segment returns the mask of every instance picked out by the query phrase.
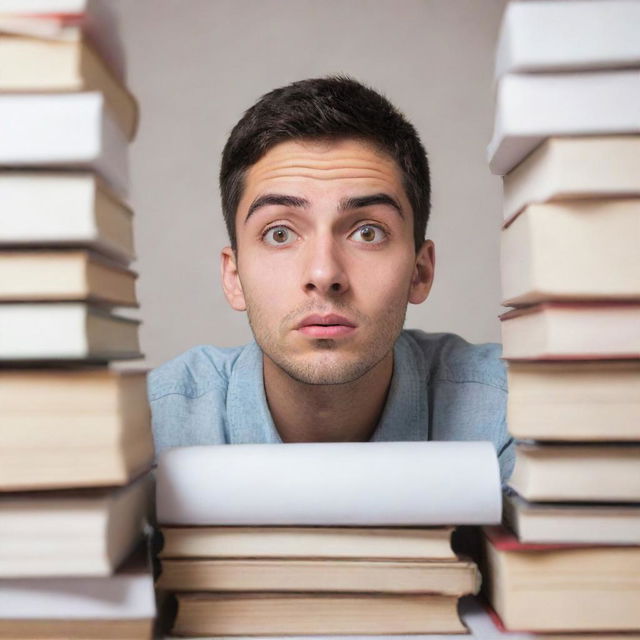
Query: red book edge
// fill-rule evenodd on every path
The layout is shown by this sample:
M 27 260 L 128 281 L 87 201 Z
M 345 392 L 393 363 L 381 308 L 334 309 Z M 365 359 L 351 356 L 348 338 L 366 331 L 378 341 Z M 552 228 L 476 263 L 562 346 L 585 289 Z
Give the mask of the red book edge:
M 502 633 L 508 633 L 512 631 L 512 630 L 506 628 L 503 623 L 500 617 L 495 610 L 488 601 L 484 598 L 478 598 L 478 601 L 481 607 L 484 608 L 490 619 L 498 631 Z
M 482 528 L 484 534 L 491 544 L 499 551 L 537 551 L 560 550 L 565 550 L 587 548 L 598 548 L 603 545 L 561 543 L 546 544 L 534 543 L 523 543 L 518 540 L 514 533 L 505 527 L 500 525 L 486 526 Z

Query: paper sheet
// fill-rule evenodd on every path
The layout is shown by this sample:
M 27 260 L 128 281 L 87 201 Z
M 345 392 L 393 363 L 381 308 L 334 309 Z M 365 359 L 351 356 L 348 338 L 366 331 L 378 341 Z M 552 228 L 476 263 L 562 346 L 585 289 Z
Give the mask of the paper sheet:
M 378 442 L 374 443 L 314 443 L 226 445 L 176 448 L 164 451 L 159 456 L 157 472 L 157 522 L 166 525 L 216 525 L 425 526 L 499 523 L 501 514 L 501 492 L 499 470 L 495 449 L 490 442 Z

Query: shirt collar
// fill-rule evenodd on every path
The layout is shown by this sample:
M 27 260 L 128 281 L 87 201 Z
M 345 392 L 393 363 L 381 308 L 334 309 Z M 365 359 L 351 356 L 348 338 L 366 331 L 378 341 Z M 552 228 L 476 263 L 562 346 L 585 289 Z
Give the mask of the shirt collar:
M 403 331 L 394 345 L 394 371 L 383 414 L 370 441 L 420 441 L 429 439 L 429 416 L 426 366 L 407 334 Z M 263 379 L 263 355 L 254 340 L 243 348 L 233 368 L 229 383 L 227 399 L 227 443 L 238 444 L 262 442 L 267 443 L 282 443 L 281 439 L 276 429 L 267 404 Z

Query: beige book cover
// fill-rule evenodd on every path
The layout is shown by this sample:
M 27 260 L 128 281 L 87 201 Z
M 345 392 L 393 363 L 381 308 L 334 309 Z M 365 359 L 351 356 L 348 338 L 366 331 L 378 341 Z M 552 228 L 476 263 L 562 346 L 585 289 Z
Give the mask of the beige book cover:
M 607 444 L 537 444 L 520 442 L 516 444 L 516 458 L 514 471 L 508 483 L 525 499 L 532 501 L 625 502 L 640 502 L 640 443 L 619 445 Z
M 506 224 L 528 204 L 556 201 L 620 197 L 640 197 L 640 135 L 583 136 L 550 137 L 503 178 L 503 213 Z
M 142 538 L 152 503 L 152 479 L 146 473 L 125 487 L 105 489 L 10 493 L 0 494 L 0 578 L 110 576 Z
M 509 489 L 503 498 L 505 522 L 515 533 L 519 541 L 524 543 L 555 544 L 559 543 L 570 544 L 622 545 L 640 545 L 640 507 L 637 505 L 577 503 L 551 503 L 529 502 Z
M 456 556 L 451 547 L 451 537 L 454 527 L 333 527 L 329 526 L 305 527 L 288 526 L 284 527 L 233 527 L 193 527 L 184 526 L 180 527 L 165 527 L 161 529 L 163 543 L 159 558 L 337 558 L 418 559 L 455 560 Z
M 501 232 L 501 265 L 503 304 L 507 306 L 517 306 L 552 300 L 640 300 L 640 198 L 584 200 L 529 205 Z
M 521 543 L 504 528 L 484 528 L 486 563 L 485 594 L 506 628 L 513 631 L 547 632 L 594 632 L 599 639 L 599 632 L 632 632 L 640 628 L 640 609 L 637 605 L 640 595 L 640 547 L 585 546 L 569 545 L 538 545 Z
M 0 370 L 0 491 L 8 491 L 122 485 L 151 465 L 154 453 L 150 411 L 147 399 L 145 371 L 118 371 L 106 368 L 32 369 L 4 369 Z
M 507 372 L 509 393 L 507 399 L 507 421 L 509 432 L 518 439 L 554 441 L 640 441 L 640 360 L 604 360 L 600 361 L 509 362 Z
M 295 592 L 433 593 L 459 596 L 476 593 L 480 585 L 480 575 L 474 562 L 461 560 L 454 562 L 404 560 L 400 561 L 351 559 L 292 559 L 287 557 L 278 559 L 258 559 L 248 558 L 226 559 L 196 559 L 188 560 L 162 559 L 161 572 L 157 586 L 170 591 Z
M 577 303 L 546 302 L 510 311 L 500 315 L 503 350 L 501 355 L 508 360 L 551 360 L 640 358 L 640 303 Z
M 134 307 L 138 306 L 135 288 L 137 274 L 113 261 L 86 250 L 61 249 L 57 250 L 12 250 L 0 251 L 0 302 L 31 301 L 88 301 L 108 305 Z
M 178 608 L 173 634 L 190 636 L 245 635 L 282 635 L 377 634 L 453 633 L 466 631 L 457 614 L 457 597 L 413 594 L 393 595 L 343 594 L 300 594 L 264 593 L 220 594 L 195 593 L 191 594 L 177 594 Z

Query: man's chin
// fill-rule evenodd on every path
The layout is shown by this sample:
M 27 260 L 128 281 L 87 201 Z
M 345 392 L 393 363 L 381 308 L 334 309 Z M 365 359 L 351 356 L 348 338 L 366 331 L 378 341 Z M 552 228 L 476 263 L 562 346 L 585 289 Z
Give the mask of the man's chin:
M 301 383 L 312 385 L 339 385 L 354 382 L 367 373 L 376 364 L 367 361 L 344 357 L 344 354 L 333 353 L 315 354 L 288 361 L 281 359 L 275 361 L 276 365 L 284 371 L 288 376 Z M 331 351 L 333 347 L 327 346 L 327 351 Z

